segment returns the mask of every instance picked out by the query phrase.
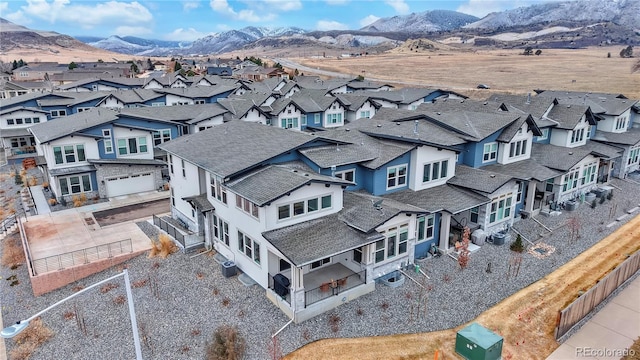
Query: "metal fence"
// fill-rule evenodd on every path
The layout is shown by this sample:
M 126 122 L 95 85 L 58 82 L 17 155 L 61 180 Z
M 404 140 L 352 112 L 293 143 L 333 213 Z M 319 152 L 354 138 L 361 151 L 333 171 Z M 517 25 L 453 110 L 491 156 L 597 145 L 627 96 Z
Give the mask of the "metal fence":
M 17 214 L 14 214 L 7 217 L 0 222 L 0 233 L 2 233 L 6 232 L 17 223 Z
M 133 252 L 131 238 L 123 240 L 70 252 L 39 259 L 32 260 L 32 267 L 34 275 L 47 272 L 60 270 L 74 266 L 86 264 L 103 259 L 111 258 L 117 255 L 128 254 Z
M 558 339 L 568 332 L 573 326 L 581 320 L 623 283 L 640 269 L 640 250 L 632 255 L 581 296 L 580 296 L 565 308 L 559 312 L 558 323 L 555 332 L 556 339 Z
M 366 269 L 358 273 L 354 273 L 346 277 L 322 284 L 318 287 L 310 290 L 305 291 L 305 307 L 333 296 L 339 295 L 340 293 L 358 286 L 364 284 L 366 279 Z
M 177 241 L 181 244 L 183 249 L 186 248 L 185 236 L 181 232 L 176 226 L 170 223 L 164 219 L 153 215 L 153 221 L 154 225 L 158 227 L 174 238 Z

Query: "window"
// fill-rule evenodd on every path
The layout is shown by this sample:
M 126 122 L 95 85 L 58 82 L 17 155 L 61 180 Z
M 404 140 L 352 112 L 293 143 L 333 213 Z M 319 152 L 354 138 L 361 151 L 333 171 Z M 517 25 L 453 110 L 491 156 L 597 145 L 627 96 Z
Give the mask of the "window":
M 82 162 L 86 160 L 85 156 L 84 145 L 80 144 L 76 145 L 53 146 L 54 159 L 56 164 L 62 164 L 69 163 Z
M 310 266 L 311 269 L 315 269 L 327 264 L 331 263 L 331 258 L 325 258 L 320 260 L 312 262 Z
M 146 137 L 138 137 L 136 138 L 121 138 L 117 140 L 118 150 L 118 155 L 128 155 L 140 153 L 148 153 L 147 141 Z
M 469 210 L 470 212 L 470 216 L 469 220 L 473 223 L 478 223 L 479 213 L 479 207 L 474 207 Z
M 583 174 L 581 182 L 582 186 L 583 185 L 594 182 L 596 180 L 595 178 L 597 171 L 597 163 L 595 162 L 593 163 L 587 164 L 583 169 Z
M 281 121 L 281 127 L 284 128 L 298 128 L 298 119 L 297 117 L 295 118 L 282 118 Z
M 205 100 L 203 99 L 196 99 L 198 100 L 194 100 L 194 104 L 205 104 Z
M 549 129 L 547 128 L 543 128 L 545 129 L 541 129 L 541 131 L 542 135 L 538 136 L 536 136 L 536 141 L 540 141 L 548 139 L 549 135 Z
M 517 157 L 522 156 L 526 154 L 527 146 L 527 139 L 523 139 L 525 140 L 517 141 L 510 143 L 509 158 Z
M 78 109 L 77 107 L 77 112 L 79 113 L 81 112 L 88 111 L 93 108 L 91 107 L 79 107 Z
M 497 159 L 497 155 L 498 145 L 496 142 L 494 142 L 490 143 L 484 144 L 483 151 L 483 162 L 487 162 L 492 161 Z
M 173 174 L 174 172 L 173 166 L 173 162 L 172 155 L 170 154 L 168 155 L 169 169 L 170 173 Z
M 103 138 L 104 152 L 107 154 L 113 153 L 113 146 L 111 137 L 111 133 L 110 129 L 103 129 L 102 132 Z
M 186 177 L 186 172 L 185 163 L 184 159 L 181 159 L 181 165 L 182 175 L 185 179 Z
M 355 169 L 349 169 L 351 170 L 347 170 L 335 173 L 335 177 L 342 179 L 347 181 L 354 182 L 355 176 Z
M 400 165 L 387 168 L 387 190 L 402 187 L 406 185 L 407 171 L 407 166 L 406 164 Z
M 360 116 L 358 117 L 363 118 L 369 118 L 371 117 L 370 112 L 369 110 L 365 111 L 360 111 Z
M 572 132 L 571 139 L 570 143 L 572 144 L 582 142 L 584 139 L 584 128 L 576 130 L 574 130 Z
M 434 215 L 430 215 L 426 216 L 418 217 L 417 241 L 421 241 L 431 239 L 434 237 Z
M 326 119 L 327 117 L 327 125 L 331 125 L 342 124 L 342 114 L 340 113 L 336 113 L 338 114 L 327 114 Z
M 13 119 L 6 119 L 7 125 L 15 125 L 15 120 Z
M 362 248 L 355 248 L 357 249 L 353 249 L 353 256 L 352 254 L 353 261 L 357 263 L 361 263 L 362 261 Z
M 554 179 L 548 179 L 545 186 L 545 192 L 553 192 L 554 183 Z
M 623 116 L 616 118 L 615 130 L 621 130 L 626 128 L 627 126 L 627 120 L 626 116 Z
M 589 125 L 587 128 L 586 137 L 588 139 L 590 139 L 591 138 L 592 126 L 593 125 Z
M 52 118 L 53 117 L 58 117 L 65 116 L 67 115 L 66 110 L 51 110 L 50 114 Z
M 156 146 L 163 143 L 168 141 L 171 140 L 171 130 L 169 129 L 163 129 L 161 130 L 155 131 L 153 134 L 153 138 L 154 146 Z
M 635 147 L 630 150 L 628 161 L 628 165 L 636 164 L 639 162 L 640 152 L 640 147 Z
M 448 169 L 448 160 L 444 160 L 436 162 L 423 165 L 423 182 L 436 181 L 434 180 L 442 179 L 447 177 Z
M 377 242 L 376 241 L 375 262 L 378 263 L 390 259 L 396 256 L 407 252 L 408 234 L 408 224 L 404 224 L 399 226 L 390 228 L 382 232 L 381 232 L 386 238 Z
M 23 137 L 19 137 L 15 138 L 10 138 L 11 146 L 13 148 L 22 147 L 27 146 L 28 142 L 27 143 L 27 138 Z
M 236 194 L 236 207 L 255 218 L 258 218 L 258 206 L 252 202 L 245 198 L 241 196 Z
M 21 118 L 16 118 L 15 121 L 16 125 L 20 125 L 24 124 L 24 120 Z
M 322 210 L 332 208 L 332 202 L 331 195 L 326 195 L 319 198 L 314 198 L 303 200 L 297 201 L 293 203 L 285 204 L 278 206 L 278 220 L 282 220 L 311 213 L 319 210 L 319 203 Z
M 577 187 L 578 185 L 579 173 L 579 169 L 575 168 L 570 170 L 569 171 L 565 176 L 564 174 L 563 192 L 571 190 Z
M 512 197 L 512 193 L 509 193 L 493 199 L 490 207 L 490 214 L 489 223 L 493 223 L 510 218 L 511 210 Z
M 165 103 L 163 102 L 152 102 L 151 105 L 152 107 L 156 107 L 165 106 Z
M 304 114 L 302 115 L 301 116 L 301 125 L 306 126 L 307 124 L 307 116 L 308 115 Z
M 60 190 L 62 195 L 76 194 L 86 192 L 92 191 L 90 177 L 89 175 L 77 175 L 79 176 L 59 177 Z
M 520 203 L 522 199 L 522 195 L 524 183 L 522 182 L 517 182 L 518 187 L 516 199 L 516 203 Z
M 210 174 L 210 189 L 212 198 L 214 198 L 221 202 L 225 204 L 227 204 L 227 193 L 226 188 L 225 188 L 221 185 L 221 181 L 214 176 Z
M 174 190 L 172 186 L 170 189 L 170 195 L 172 206 L 176 207 L 175 206 L 175 203 Z
M 253 240 L 246 235 L 240 231 L 238 231 L 238 250 L 244 253 L 248 257 L 253 260 L 256 264 L 260 265 L 260 244 Z
M 214 238 L 222 242 L 227 246 L 230 244 L 229 239 L 229 227 L 228 223 L 224 221 L 214 214 L 212 219 L 213 225 Z
M 315 115 L 314 113 L 314 124 L 319 125 L 321 124 L 321 115 L 320 113 L 316 113 Z
M 40 123 L 40 118 L 38 117 L 34 117 L 33 119 L 33 123 Z

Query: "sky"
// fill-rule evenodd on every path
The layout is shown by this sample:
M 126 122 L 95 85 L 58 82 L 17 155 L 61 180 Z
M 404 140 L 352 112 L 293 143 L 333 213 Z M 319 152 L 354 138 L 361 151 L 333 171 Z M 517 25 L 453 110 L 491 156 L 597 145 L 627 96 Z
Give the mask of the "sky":
M 12 0 L 6 1 L 0 0 L 0 17 L 31 29 L 52 31 L 72 36 L 93 36 L 106 37 L 111 35 L 134 36 L 150 39 L 181 41 L 192 41 L 207 35 L 248 26 L 270 27 L 297 27 L 307 30 L 352 30 L 359 29 L 381 18 L 433 10 L 453 10 L 480 17 L 489 13 L 552 0 L 337 0 L 142 0 L 135 1 L 115 0 Z

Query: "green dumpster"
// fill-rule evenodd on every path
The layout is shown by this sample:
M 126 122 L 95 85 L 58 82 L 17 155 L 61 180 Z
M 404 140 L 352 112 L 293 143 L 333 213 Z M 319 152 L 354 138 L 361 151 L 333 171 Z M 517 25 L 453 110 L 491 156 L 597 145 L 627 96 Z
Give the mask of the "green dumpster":
M 456 338 L 455 349 L 456 353 L 469 360 L 499 360 L 501 357 L 503 338 L 491 331 L 476 323 L 471 323 L 470 325 L 457 332 Z

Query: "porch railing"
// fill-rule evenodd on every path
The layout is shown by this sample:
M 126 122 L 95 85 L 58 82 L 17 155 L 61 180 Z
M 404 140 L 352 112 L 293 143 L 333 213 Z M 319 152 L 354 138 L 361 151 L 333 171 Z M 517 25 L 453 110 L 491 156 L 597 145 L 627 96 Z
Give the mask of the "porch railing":
M 32 260 L 32 267 L 34 275 L 38 274 L 67 268 L 78 265 L 83 265 L 103 259 L 111 258 L 118 255 L 129 254 L 133 252 L 132 243 L 131 238 L 123 240 L 65 253 Z
M 185 236 L 182 233 L 176 226 L 170 223 L 166 220 L 155 215 L 153 215 L 153 221 L 154 225 L 155 225 L 161 229 L 166 232 L 182 245 L 182 249 L 186 248 Z
M 345 291 L 356 287 L 365 283 L 366 277 L 366 270 L 360 271 L 362 272 L 355 273 L 340 279 L 335 279 L 329 282 L 321 284 L 319 287 L 305 291 L 305 307 L 328 298 L 332 296 L 336 296 Z

